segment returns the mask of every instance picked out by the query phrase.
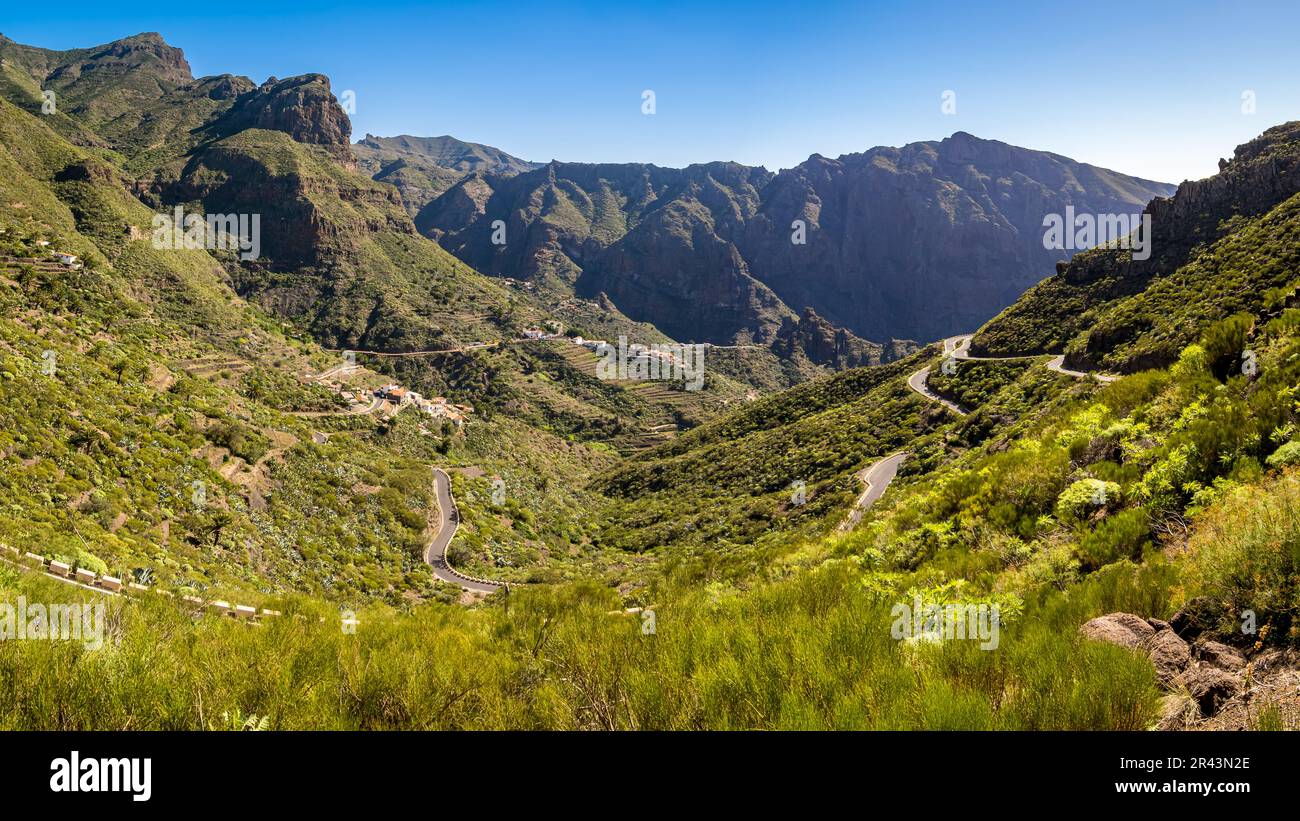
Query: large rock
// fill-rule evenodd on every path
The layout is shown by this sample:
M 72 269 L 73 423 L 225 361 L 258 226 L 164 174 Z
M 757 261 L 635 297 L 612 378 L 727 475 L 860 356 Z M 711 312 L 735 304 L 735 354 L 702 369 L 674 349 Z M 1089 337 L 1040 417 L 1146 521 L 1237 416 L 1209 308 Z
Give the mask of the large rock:
M 1161 685 L 1168 689 L 1176 684 L 1177 676 L 1191 664 L 1191 651 L 1188 644 L 1169 628 L 1158 631 L 1147 643 L 1146 648 L 1149 657 L 1154 665 Z
M 1180 674 L 1192 664 L 1192 652 L 1188 643 L 1178 636 L 1168 623 L 1158 619 L 1148 619 L 1129 613 L 1117 612 L 1093 619 L 1081 626 L 1080 633 L 1086 638 L 1102 641 L 1128 648 L 1145 652 L 1155 668 L 1159 683 L 1166 689 L 1173 689 L 1178 685 Z
M 1125 647 L 1140 649 L 1155 635 L 1156 629 L 1145 619 L 1137 615 L 1119 612 L 1105 615 L 1093 619 L 1081 626 L 1080 631 L 1085 638 L 1103 641 Z
M 351 126 L 348 116 L 332 94 L 328 78 L 318 73 L 283 79 L 270 78 L 260 87 L 241 96 L 227 114 L 212 128 L 216 134 L 225 135 L 252 128 L 280 131 L 288 134 L 294 141 L 343 149 L 336 154 L 345 164 L 354 162 L 348 143 Z
M 1246 666 L 1246 658 L 1240 651 L 1228 645 L 1213 640 L 1201 640 L 1196 643 L 1195 652 L 1198 659 L 1207 665 L 1230 672 L 1238 672 Z
M 1198 665 L 1189 668 L 1180 675 L 1179 680 L 1196 701 L 1203 715 L 1212 717 L 1229 700 L 1241 692 L 1243 683 L 1240 677 L 1215 667 Z

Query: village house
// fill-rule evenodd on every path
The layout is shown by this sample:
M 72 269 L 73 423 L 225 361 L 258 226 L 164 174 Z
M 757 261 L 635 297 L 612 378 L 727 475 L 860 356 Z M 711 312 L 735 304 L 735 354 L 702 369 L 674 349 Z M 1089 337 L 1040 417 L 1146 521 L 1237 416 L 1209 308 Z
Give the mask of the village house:
M 428 400 L 421 398 L 416 403 L 417 408 L 435 418 L 447 419 L 458 426 L 463 425 L 467 420 L 467 414 L 472 413 L 472 407 L 465 405 L 454 405 L 450 403 L 443 397 L 436 397 Z

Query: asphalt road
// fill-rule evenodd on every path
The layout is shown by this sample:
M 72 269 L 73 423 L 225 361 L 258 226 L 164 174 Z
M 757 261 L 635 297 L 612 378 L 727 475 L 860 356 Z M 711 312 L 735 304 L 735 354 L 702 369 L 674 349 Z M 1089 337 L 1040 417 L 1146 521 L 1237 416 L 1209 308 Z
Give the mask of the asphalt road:
M 959 415 L 967 415 L 967 411 L 958 404 L 940 396 L 929 389 L 927 382 L 931 369 L 927 366 L 910 375 L 907 382 L 909 388 L 926 398 L 940 404 Z
M 1068 369 L 1064 367 L 1064 355 L 1057 355 L 1047 362 L 1046 367 L 1050 370 L 1069 376 L 1076 378 L 1086 378 L 1091 377 L 1101 382 L 1106 383 L 1112 382 L 1119 378 L 1118 376 L 1098 373 L 1089 373 Z
M 896 475 L 899 467 L 909 454 L 904 451 L 879 460 L 856 474 L 865 486 L 848 515 L 837 528 L 841 532 L 850 530 L 858 524 L 864 514 L 883 494 Z
M 490 593 L 500 589 L 503 585 L 499 583 L 472 578 L 455 571 L 448 563 L 446 557 L 447 548 L 455 534 L 459 521 L 459 515 L 450 491 L 450 482 L 446 472 L 439 468 L 433 468 L 435 487 L 440 518 L 437 531 L 425 549 L 424 558 L 425 562 L 430 565 L 434 576 L 443 581 L 458 585 L 467 590 L 478 592 Z
M 1037 355 L 997 357 L 979 357 L 970 355 L 969 346 L 973 334 L 951 336 L 943 340 L 944 355 L 958 360 L 977 361 L 1010 361 L 1036 359 Z M 959 415 L 967 415 L 968 411 L 955 403 L 941 397 L 928 388 L 928 378 L 931 370 L 928 366 L 910 375 L 908 379 L 909 388 L 928 399 L 941 404 Z M 1047 361 L 1046 366 L 1049 370 L 1075 378 L 1093 378 L 1104 383 L 1112 382 L 1120 377 L 1112 375 L 1075 371 L 1064 367 L 1064 355 L 1058 355 Z
M 953 336 L 944 340 L 945 354 L 952 354 L 954 358 L 959 359 L 977 361 L 1009 361 L 1038 358 L 1035 356 L 983 357 L 970 356 L 969 345 L 973 334 Z M 1057 355 L 1048 360 L 1046 364 L 1047 369 L 1075 378 L 1094 378 L 1099 381 L 1108 383 L 1117 380 L 1119 376 L 1097 373 L 1091 373 L 1064 368 L 1064 355 Z

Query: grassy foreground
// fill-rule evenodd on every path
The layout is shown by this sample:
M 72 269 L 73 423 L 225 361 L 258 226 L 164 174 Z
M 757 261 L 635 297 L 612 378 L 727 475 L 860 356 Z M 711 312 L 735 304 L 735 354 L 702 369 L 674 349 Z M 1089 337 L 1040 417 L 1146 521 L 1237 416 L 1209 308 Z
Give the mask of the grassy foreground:
M 618 603 L 612 592 L 586 585 L 519 590 L 485 608 L 469 609 L 432 603 L 401 613 L 377 606 L 360 614 L 355 634 L 343 633 L 337 613 L 305 600 L 285 600 L 283 617 L 255 627 L 217 616 L 187 614 L 171 600 L 115 601 L 110 609 L 108 642 L 93 652 L 76 642 L 0 641 L 0 729 L 237 729 L 251 723 L 271 729 L 741 729 L 914 729 L 1143 729 L 1155 719 L 1158 696 L 1149 662 L 1116 647 L 1079 640 L 1075 627 L 1087 617 L 1114 610 L 1164 612 L 1172 574 L 1167 566 L 1114 565 L 1065 594 L 1055 592 L 1027 602 L 1022 613 L 1002 630 L 999 652 L 982 652 L 974 641 L 913 644 L 891 639 L 889 605 L 910 580 L 868 572 L 850 559 L 736 596 L 699 590 L 678 596 L 669 591 L 656 609 L 654 634 L 643 633 L 644 617 L 611 611 Z M 0 600 L 66 602 L 94 594 L 5 566 L 0 572 Z

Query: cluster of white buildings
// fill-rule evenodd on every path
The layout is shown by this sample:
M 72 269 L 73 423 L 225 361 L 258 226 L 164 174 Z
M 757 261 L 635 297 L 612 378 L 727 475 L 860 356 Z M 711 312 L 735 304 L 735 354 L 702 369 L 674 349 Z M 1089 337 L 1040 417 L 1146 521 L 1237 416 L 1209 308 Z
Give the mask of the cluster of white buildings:
M 529 328 L 522 331 L 522 338 L 529 340 L 544 340 L 557 338 L 559 334 L 539 328 Z
M 664 345 L 646 345 L 637 343 L 627 344 L 624 337 L 620 337 L 620 350 L 625 351 L 628 358 L 652 361 L 665 366 L 680 366 L 685 364 L 684 359 L 673 349 L 682 346 Z M 604 340 L 588 340 L 578 336 L 573 338 L 573 343 L 586 348 L 596 353 L 604 355 L 615 348 L 612 344 Z
M 451 403 L 444 397 L 425 398 L 420 394 L 396 384 L 389 384 L 373 390 L 375 396 L 386 400 L 400 407 L 408 404 L 431 416 L 448 420 L 459 426 L 466 422 L 469 414 L 473 414 L 473 408 L 468 405 Z

